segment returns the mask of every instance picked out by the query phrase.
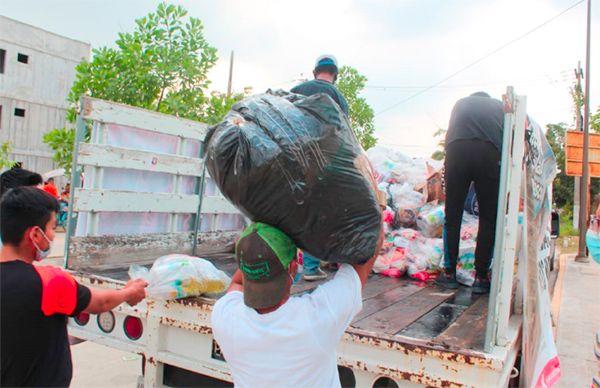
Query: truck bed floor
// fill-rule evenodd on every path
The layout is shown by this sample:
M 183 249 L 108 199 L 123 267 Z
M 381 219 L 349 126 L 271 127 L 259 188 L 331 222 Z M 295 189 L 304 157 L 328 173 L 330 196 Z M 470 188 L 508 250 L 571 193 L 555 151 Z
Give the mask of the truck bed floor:
M 412 280 L 407 277 L 393 278 L 371 274 L 363 291 L 363 308 L 351 323 L 352 327 L 378 335 L 405 337 L 425 341 L 429 345 L 456 351 L 483 350 L 484 335 L 488 304 L 488 295 L 481 296 L 472 293 L 470 288 L 462 287 L 457 290 L 447 290 L 432 283 Z M 309 282 L 302 280 L 292 287 L 292 294 L 300 294 L 310 292 L 327 280 Z M 127 268 L 123 268 L 93 273 L 104 277 L 125 282 L 128 278 Z M 231 257 L 213 260 L 217 267 L 231 276 L 236 268 L 235 261 Z M 330 280 L 336 271 L 325 269 Z

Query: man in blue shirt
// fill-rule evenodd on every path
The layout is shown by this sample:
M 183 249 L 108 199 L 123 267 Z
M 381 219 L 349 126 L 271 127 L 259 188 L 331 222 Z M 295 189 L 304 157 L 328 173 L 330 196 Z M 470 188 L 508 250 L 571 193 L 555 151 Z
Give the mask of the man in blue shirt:
M 322 93 L 329 95 L 339 106 L 346 116 L 348 116 L 348 104 L 344 97 L 335 86 L 339 69 L 338 68 L 337 59 L 332 55 L 322 55 L 317 58 L 313 72 L 314 79 L 302 83 L 291 89 L 292 93 L 300 94 L 306 96 Z M 305 280 L 312 281 L 324 279 L 327 277 L 326 273 L 320 269 L 320 260 L 305 251 L 303 253 L 303 276 Z
M 310 96 L 319 93 L 323 93 L 329 95 L 339 106 L 344 113 L 348 116 L 348 104 L 344 97 L 335 86 L 339 69 L 336 58 L 332 55 L 321 55 L 316 61 L 315 66 L 313 71 L 314 79 L 305 82 L 292 88 L 291 92 L 306 96 Z

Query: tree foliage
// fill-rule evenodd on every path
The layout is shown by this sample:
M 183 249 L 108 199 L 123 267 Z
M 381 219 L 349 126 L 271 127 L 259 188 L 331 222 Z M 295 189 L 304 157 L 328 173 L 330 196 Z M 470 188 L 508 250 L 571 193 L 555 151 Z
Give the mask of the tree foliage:
M 12 147 L 10 143 L 9 142 L 5 142 L 1 144 L 0 145 L 0 169 L 9 169 L 15 166 L 16 162 L 9 159 L 9 155 L 12 151 Z
M 362 147 L 366 150 L 372 147 L 377 143 L 377 139 L 374 135 L 375 128 L 374 125 L 374 114 L 373 110 L 367 102 L 365 98 L 359 96 L 366 84 L 367 78 L 359 73 L 356 69 L 348 66 L 342 66 L 339 70 L 337 85 L 338 88 L 347 101 L 349 108 L 349 117 L 350 123 Z
M 66 118 L 71 123 L 75 122 L 77 104 L 82 95 L 113 101 L 211 124 L 218 122 L 235 102 L 242 98 L 242 93 L 231 96 L 218 92 L 208 93 L 209 81 L 207 75 L 218 59 L 216 49 L 205 40 L 203 23 L 198 18 L 188 17 L 185 8 L 161 2 L 155 11 L 135 21 L 135 31 L 119 33 L 115 48 L 103 47 L 92 50 L 92 61 L 82 61 L 76 68 L 76 79 L 67 98 L 71 105 Z M 74 135 L 74 129 L 59 128 L 44 136 L 44 141 L 55 151 L 54 160 L 68 172 L 71 164 Z M 60 141 L 71 142 L 64 145 Z
M 43 141 L 45 143 L 54 151 L 53 160 L 59 167 L 65 170 L 65 175 L 70 177 L 73 146 L 75 137 L 75 129 L 59 128 L 44 134 Z
M 438 141 L 437 145 L 438 149 L 432 153 L 431 158 L 431 159 L 436 160 L 441 160 L 445 159 L 445 138 L 447 131 L 447 130 L 442 128 L 438 128 L 438 129 L 433 135 L 433 137 L 438 138 L 442 138 Z

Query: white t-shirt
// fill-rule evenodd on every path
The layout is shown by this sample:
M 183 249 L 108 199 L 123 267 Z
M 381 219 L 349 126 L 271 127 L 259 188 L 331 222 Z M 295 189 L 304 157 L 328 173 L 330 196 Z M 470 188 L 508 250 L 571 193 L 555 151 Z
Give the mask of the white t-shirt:
M 232 373 L 235 387 L 340 387 L 335 350 L 345 330 L 362 307 L 360 279 L 351 265 L 343 264 L 333 279 L 320 286 L 310 294 L 290 298 L 287 302 L 276 310 L 266 314 L 260 314 L 244 304 L 242 292 L 231 291 L 216 302 L 212 315 L 212 325 L 214 337 L 219 344 Z

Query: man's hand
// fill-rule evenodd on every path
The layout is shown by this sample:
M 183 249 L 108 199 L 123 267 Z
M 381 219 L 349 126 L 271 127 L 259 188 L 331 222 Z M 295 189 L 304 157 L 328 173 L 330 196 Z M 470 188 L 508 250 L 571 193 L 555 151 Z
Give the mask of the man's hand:
M 133 279 L 128 281 L 123 290 L 127 292 L 125 302 L 127 302 L 130 306 L 134 306 L 146 297 L 145 288 L 149 285 L 145 280 L 141 279 Z

